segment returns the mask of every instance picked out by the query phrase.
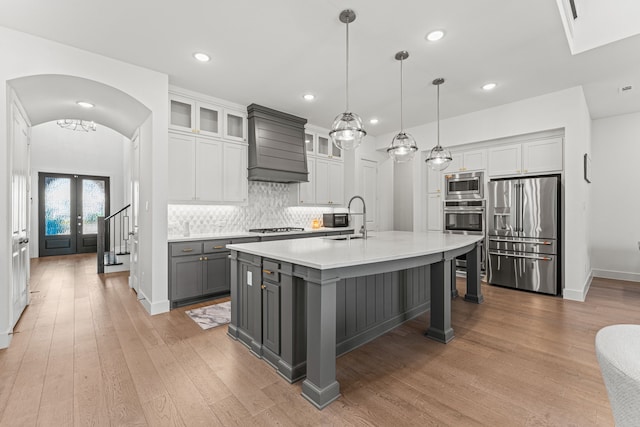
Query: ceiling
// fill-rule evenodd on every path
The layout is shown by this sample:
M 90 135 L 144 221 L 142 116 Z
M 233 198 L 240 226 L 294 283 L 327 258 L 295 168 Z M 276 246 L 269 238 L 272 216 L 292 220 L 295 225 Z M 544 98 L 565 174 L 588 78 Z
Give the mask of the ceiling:
M 335 116 L 345 110 L 345 25 L 338 20 L 339 11 L 351 7 L 358 17 L 350 26 L 350 108 L 365 119 L 365 127 L 372 136 L 400 130 L 400 66 L 394 58 L 396 51 L 407 50 L 411 56 L 404 62 L 404 126 L 411 127 L 435 120 L 436 92 L 430 81 L 441 76 L 447 80 L 441 88 L 441 118 L 455 116 L 583 84 L 593 119 L 640 110 L 640 60 L 640 36 L 634 36 L 575 55 L 571 55 L 556 0 L 507 1 L 365 0 L 280 0 L 186 1 L 150 0 L 95 2 L 76 0 L 3 0 L 1 8 L 1 25 L 168 74 L 170 84 L 242 104 L 256 103 L 307 118 L 311 124 L 329 128 Z M 446 36 L 437 43 L 426 42 L 425 35 L 432 29 L 445 29 Z M 196 50 L 208 53 L 213 60 L 200 64 L 191 57 Z M 484 92 L 479 87 L 490 80 L 499 83 L 493 92 Z M 308 91 L 317 95 L 313 102 L 304 101 L 301 96 Z M 632 84 L 635 90 L 621 95 L 619 86 Z M 376 126 L 367 123 L 372 116 L 381 119 Z

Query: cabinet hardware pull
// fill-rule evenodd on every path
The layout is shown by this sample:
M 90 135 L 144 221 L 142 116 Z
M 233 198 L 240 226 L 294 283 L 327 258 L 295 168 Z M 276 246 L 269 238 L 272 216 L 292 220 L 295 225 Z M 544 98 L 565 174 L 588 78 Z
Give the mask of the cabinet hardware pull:
M 267 288 L 266 287 L 263 283 L 261 286 L 261 290 L 262 288 L 263 290 Z
M 269 274 L 273 274 L 273 272 L 269 270 L 263 269 L 263 273 Z
M 204 259 L 201 257 L 199 257 L 199 260 L 201 261 Z
M 182 252 L 191 252 L 194 250 L 191 248 L 186 248 L 188 249 L 183 249 Z
M 204 260 L 208 260 L 208 257 L 204 257 Z
M 212 248 L 216 249 L 220 249 L 224 248 L 224 245 L 219 245 L 221 246 L 215 246 Z

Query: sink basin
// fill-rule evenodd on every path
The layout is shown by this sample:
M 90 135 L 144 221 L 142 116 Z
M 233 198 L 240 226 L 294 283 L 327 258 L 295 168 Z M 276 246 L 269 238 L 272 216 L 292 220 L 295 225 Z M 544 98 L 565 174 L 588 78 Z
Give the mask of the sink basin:
M 339 236 L 332 236 L 324 237 L 325 239 L 336 240 L 348 240 L 363 239 L 363 236 L 359 235 L 341 235 Z M 367 239 L 374 237 L 372 236 L 368 236 Z

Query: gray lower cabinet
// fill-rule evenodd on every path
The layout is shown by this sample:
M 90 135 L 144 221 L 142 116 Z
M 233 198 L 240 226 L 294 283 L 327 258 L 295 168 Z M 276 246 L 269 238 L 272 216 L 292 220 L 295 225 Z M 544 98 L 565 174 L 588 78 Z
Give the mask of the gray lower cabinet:
M 256 242 L 258 238 L 243 238 L 241 239 L 233 239 L 179 242 L 169 244 L 169 290 L 171 308 L 190 304 L 230 293 L 230 267 L 228 258 L 230 251 L 226 249 L 226 245 L 232 242 L 239 243 Z
M 263 345 L 275 354 L 279 356 L 280 352 L 280 285 L 279 281 L 280 275 L 278 263 L 265 260 L 263 263 L 263 281 L 261 286 L 262 312 L 262 337 Z
M 228 259 L 230 251 L 226 249 L 226 245 L 232 243 L 248 243 L 252 242 L 329 236 L 354 233 L 352 229 L 326 231 L 315 233 L 307 233 L 226 239 L 176 242 L 169 243 L 169 297 L 172 308 L 186 305 L 225 295 L 230 293 L 230 264 Z M 279 305 L 279 279 L 265 275 L 265 286 L 269 286 L 269 296 L 270 312 L 274 312 L 277 302 Z M 279 350 L 279 327 L 271 321 L 270 336 L 278 338 L 268 345 L 270 350 L 277 354 Z M 256 326 L 247 327 L 253 337 L 260 336 L 263 332 L 261 319 L 256 319 Z M 259 294 L 255 305 L 245 310 L 260 313 L 264 309 Z M 258 281 L 256 286 L 259 290 L 262 285 L 260 281 L 262 275 L 260 266 L 257 266 L 253 277 Z

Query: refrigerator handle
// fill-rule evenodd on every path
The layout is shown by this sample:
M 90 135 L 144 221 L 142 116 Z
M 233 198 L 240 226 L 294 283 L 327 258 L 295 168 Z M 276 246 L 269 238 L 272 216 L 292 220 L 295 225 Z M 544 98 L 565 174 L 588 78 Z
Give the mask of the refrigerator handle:
M 515 230 L 514 230 L 517 234 L 520 230 L 520 196 L 519 185 L 521 184 L 516 183 L 514 184 L 515 190 Z

